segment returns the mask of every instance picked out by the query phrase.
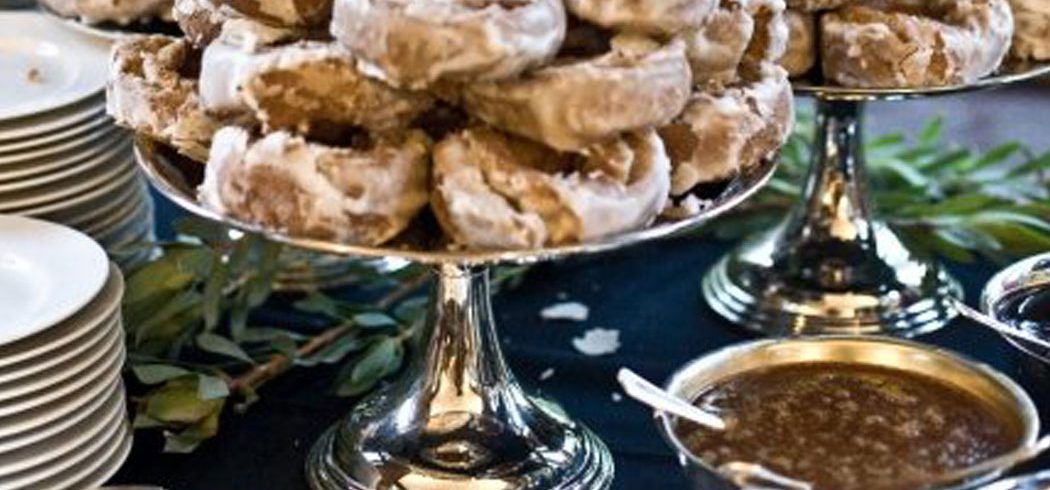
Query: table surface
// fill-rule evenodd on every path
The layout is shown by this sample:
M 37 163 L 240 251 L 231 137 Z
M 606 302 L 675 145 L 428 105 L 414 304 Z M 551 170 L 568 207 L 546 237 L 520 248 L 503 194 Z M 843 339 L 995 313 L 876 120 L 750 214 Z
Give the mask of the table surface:
M 629 401 L 614 401 L 616 368 L 627 365 L 653 380 L 664 380 L 680 365 L 708 351 L 752 337 L 716 316 L 703 302 L 699 282 L 704 273 L 731 245 L 693 236 L 679 238 L 594 257 L 578 258 L 536 267 L 520 287 L 495 297 L 496 316 L 508 361 L 523 385 L 559 400 L 568 411 L 599 434 L 613 451 L 618 471 L 613 489 L 657 488 L 670 490 L 687 488 L 670 453 L 655 432 L 649 411 Z M 261 401 L 245 414 L 227 414 L 219 438 L 208 442 L 192 455 L 160 455 L 160 438 L 157 434 L 140 433 L 130 458 L 114 482 L 161 484 L 172 490 L 306 490 L 301 463 L 315 438 L 353 407 L 353 401 L 328 396 L 331 369 L 296 369 L 263 388 Z M 889 128 L 917 129 L 930 113 L 944 113 L 951 139 L 987 147 L 1012 139 L 1028 142 L 1038 150 L 1046 150 L 1045 128 L 1050 126 L 1050 111 L 1045 110 L 1045 87 L 1029 86 L 991 93 L 875 106 L 870 113 L 874 134 Z M 1017 380 L 1034 398 L 1045 420 L 1050 412 L 1050 368 L 1021 355 L 999 337 L 960 319 L 941 331 L 918 339 L 953 349 L 990 364 Z M 593 359 L 574 352 L 570 339 L 593 327 L 620 329 L 623 346 L 615 355 Z M 589 305 L 591 318 L 581 323 L 541 321 L 538 311 L 562 298 Z M 972 305 L 997 265 L 986 263 L 951 266 L 951 271 L 961 280 Z M 160 201 L 158 222 L 166 222 L 175 211 Z M 1050 467 L 1050 457 L 1021 468 L 1020 472 Z M 542 382 L 539 374 L 551 368 L 555 375 Z

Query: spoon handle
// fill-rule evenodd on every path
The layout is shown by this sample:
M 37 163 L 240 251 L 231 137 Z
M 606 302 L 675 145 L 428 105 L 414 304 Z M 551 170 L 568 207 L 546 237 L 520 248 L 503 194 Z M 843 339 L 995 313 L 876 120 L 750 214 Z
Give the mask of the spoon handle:
M 955 309 L 962 315 L 986 327 L 994 330 L 1002 334 L 1026 341 L 1050 350 L 1050 342 L 1022 329 L 1010 325 L 1000 321 L 975 309 L 958 300 L 952 302 Z
M 725 430 L 725 422 L 720 418 L 668 393 L 627 368 L 621 368 L 617 377 L 626 394 L 632 398 L 656 410 L 669 413 L 716 430 Z

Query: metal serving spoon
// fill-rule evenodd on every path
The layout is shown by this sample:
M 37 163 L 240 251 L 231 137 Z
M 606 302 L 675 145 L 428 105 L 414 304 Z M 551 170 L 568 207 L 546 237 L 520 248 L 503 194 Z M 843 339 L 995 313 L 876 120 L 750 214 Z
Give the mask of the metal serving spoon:
M 1034 344 L 1050 350 L 1050 342 L 1024 330 L 1008 324 L 981 312 L 969 306 L 957 299 L 952 299 L 952 305 L 960 314 L 986 327 L 994 330 L 1002 334 Z
M 718 430 L 724 430 L 726 426 L 725 421 L 716 415 L 709 413 L 682 399 L 669 393 L 627 368 L 621 368 L 618 373 L 617 378 L 627 395 L 636 400 L 658 411 L 669 413 L 707 427 Z
M 668 413 L 716 430 L 724 430 L 726 425 L 724 420 L 666 391 L 626 368 L 620 368 L 617 378 L 627 395 L 655 410 Z M 811 485 L 779 474 L 758 464 L 736 461 L 722 464 L 718 469 L 723 476 L 741 488 L 749 490 L 811 490 Z

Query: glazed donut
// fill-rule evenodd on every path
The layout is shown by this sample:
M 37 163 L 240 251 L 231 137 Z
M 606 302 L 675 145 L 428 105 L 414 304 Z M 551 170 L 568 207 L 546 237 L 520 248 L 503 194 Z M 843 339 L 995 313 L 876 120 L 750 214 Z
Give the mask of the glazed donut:
M 884 5 L 856 5 L 825 14 L 822 19 L 822 56 L 824 76 L 844 86 L 881 88 L 896 87 L 937 86 L 970 83 L 995 71 L 1000 65 L 1008 51 L 1013 33 L 1013 17 L 1007 0 L 930 0 L 926 2 L 911 0 L 895 0 Z
M 785 51 L 789 36 L 788 27 L 784 17 L 785 5 L 783 0 L 721 0 L 720 4 L 701 28 L 684 33 L 690 65 L 693 73 L 694 83 L 728 83 L 736 79 L 739 68 L 754 69 L 764 63 L 779 59 Z
M 1050 60 L 1050 2 L 1043 0 L 1010 0 L 1015 20 L 1015 31 L 1011 51 L 1011 56 L 1018 59 L 1035 60 Z
M 385 131 L 405 127 L 432 104 L 432 98 L 426 94 L 395 89 L 359 73 L 350 55 L 339 45 L 329 42 L 306 41 L 257 48 L 252 52 L 225 41 L 225 36 L 207 47 L 203 56 L 201 80 L 201 96 L 206 109 L 219 113 L 249 112 L 262 123 L 266 131 L 289 130 L 302 134 L 331 127 L 359 126 L 370 131 Z
M 761 77 L 754 81 L 743 81 L 720 90 L 695 92 L 682 114 L 672 123 L 659 129 L 659 133 L 667 148 L 673 166 L 671 195 L 676 198 L 686 196 L 699 184 L 724 180 L 770 156 L 786 141 L 791 132 L 794 119 L 793 93 L 785 70 L 773 63 L 762 66 Z
M 471 128 L 446 138 L 436 145 L 434 152 L 434 183 L 431 205 L 442 227 L 457 245 L 487 249 L 523 249 L 579 243 L 643 227 L 652 222 L 666 204 L 669 184 L 669 163 L 663 146 L 653 130 L 626 133 L 623 137 L 588 151 L 586 155 L 559 153 L 542 145 L 486 128 Z
M 440 81 L 498 80 L 515 77 L 527 69 L 544 63 L 555 55 L 565 34 L 566 16 L 562 0 L 339 0 L 335 2 L 331 33 L 359 58 L 362 71 L 398 87 L 423 88 Z
M 331 18 L 332 10 L 332 0 L 218 0 L 247 18 L 271 25 L 283 27 L 311 27 L 322 26 Z
M 205 178 L 200 190 L 200 199 L 204 205 L 220 213 L 297 236 L 337 241 L 350 244 L 377 245 L 388 241 L 404 230 L 428 201 L 428 163 L 429 139 L 419 131 L 384 136 L 369 143 L 367 149 L 328 146 L 310 142 L 286 132 L 275 132 L 256 140 L 244 128 L 224 127 L 216 134 L 206 168 Z
M 624 132 L 661 125 L 669 121 L 680 112 L 689 96 L 691 76 L 684 45 L 679 39 L 662 46 L 647 38 L 630 35 L 620 35 L 612 40 L 611 51 L 598 57 L 579 60 L 569 60 L 530 72 L 520 79 L 470 84 L 464 88 L 464 105 L 469 113 L 499 128 L 544 143 L 561 151 L 575 151 L 611 139 Z
M 173 12 L 173 17 L 188 40 L 198 47 L 206 46 L 219 36 L 225 22 L 240 16 L 226 5 L 210 0 L 175 0 Z
M 110 22 L 126 25 L 136 22 L 144 22 L 155 19 L 170 21 L 172 13 L 172 0 L 39 0 L 42 5 L 61 16 L 78 19 L 87 24 L 95 24 Z
M 787 6 L 789 9 L 807 12 L 815 12 L 836 9 L 851 4 L 858 3 L 858 0 L 787 0 Z
M 788 10 L 786 16 L 790 34 L 784 55 L 780 58 L 779 63 L 788 72 L 789 76 L 794 77 L 806 74 L 815 66 L 817 58 L 817 44 L 815 28 L 815 19 L 813 14 L 794 10 Z
M 190 158 L 200 161 L 206 160 L 212 135 L 221 126 L 219 122 L 205 114 L 200 106 L 197 95 L 198 83 L 194 77 L 195 57 L 191 46 L 186 40 L 157 35 L 130 37 L 115 43 L 111 55 L 109 76 L 106 87 L 107 94 L 106 110 L 118 124 L 167 143 Z
M 695 29 L 703 24 L 719 0 L 565 0 L 567 8 L 574 14 L 582 19 L 606 28 L 652 34 L 674 34 L 687 29 Z

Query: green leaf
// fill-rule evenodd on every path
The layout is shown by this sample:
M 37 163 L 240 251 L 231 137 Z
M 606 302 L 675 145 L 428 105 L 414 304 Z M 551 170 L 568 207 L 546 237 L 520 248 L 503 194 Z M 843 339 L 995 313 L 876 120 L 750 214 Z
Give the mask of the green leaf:
M 253 327 L 245 330 L 240 340 L 242 342 L 250 343 L 254 342 L 261 343 L 269 343 L 279 338 L 287 338 L 293 340 L 303 340 L 308 337 L 295 331 L 280 328 L 270 327 Z
M 149 385 L 159 384 L 164 382 L 191 374 L 188 370 L 176 366 L 163 364 L 142 364 L 132 366 L 132 371 L 138 380 L 143 383 Z
M 918 143 L 923 146 L 927 146 L 935 144 L 940 140 L 943 130 L 943 116 L 936 116 L 930 120 L 920 132 L 918 138 Z
M 370 390 L 382 379 L 398 370 L 402 362 L 403 350 L 401 343 L 393 338 L 387 337 L 372 344 L 364 354 L 351 364 L 349 370 L 343 373 L 338 381 L 336 392 L 337 396 L 357 396 Z
M 429 304 L 429 297 L 425 296 L 414 296 L 399 303 L 395 308 L 393 313 L 395 317 L 403 322 L 410 323 L 416 320 L 424 315 Z
M 343 361 L 348 355 L 359 351 L 369 345 L 370 339 L 363 338 L 355 332 L 350 332 L 334 341 L 309 357 L 300 358 L 296 361 L 297 365 L 310 367 L 322 364 L 334 364 Z
M 218 325 L 223 311 L 223 303 L 225 291 L 228 284 L 229 276 L 229 270 L 227 265 L 221 261 L 217 261 L 210 276 L 206 281 L 203 292 L 202 305 L 203 316 L 206 330 L 211 331 L 215 329 Z
M 866 144 L 866 148 L 868 151 L 890 147 L 899 145 L 905 142 L 904 134 L 900 133 L 890 133 L 876 138 Z
M 271 347 L 276 351 L 288 358 L 293 360 L 299 357 L 298 346 L 296 342 L 289 336 L 285 335 L 274 338 L 271 342 Z
M 365 312 L 363 313 L 359 313 L 353 316 L 352 321 L 357 325 L 363 328 L 372 329 L 384 328 L 397 326 L 398 322 L 393 318 L 386 314 L 381 312 Z
M 998 146 L 990 150 L 983 155 L 976 161 L 971 170 L 975 171 L 1005 162 L 1005 161 L 1019 152 L 1021 146 L 1018 142 L 1010 142 Z
M 198 380 L 194 378 L 181 378 L 170 381 L 162 387 L 148 394 L 145 403 L 145 415 L 166 425 L 194 424 L 206 418 L 222 407 L 223 400 L 202 400 L 198 395 Z
M 1009 172 L 1009 176 L 1017 176 L 1046 171 L 1050 170 L 1050 152 L 1047 152 L 1017 166 Z
M 223 379 L 208 375 L 198 374 L 198 390 L 197 395 L 199 399 L 207 401 L 225 398 L 229 395 L 229 386 Z
M 232 358 L 251 364 L 256 363 L 244 351 L 240 346 L 231 340 L 213 333 L 202 333 L 196 336 L 196 343 L 198 347 L 207 352 Z
M 349 319 L 360 313 L 367 311 L 366 307 L 352 304 L 334 299 L 320 292 L 311 292 L 307 297 L 294 303 L 294 307 L 299 310 L 308 313 L 323 315 L 333 319 Z
M 206 243 L 211 243 L 215 244 L 230 241 L 229 228 L 218 222 L 190 216 L 181 218 L 175 220 L 172 225 L 176 232 L 181 235 L 197 238 Z
M 144 322 L 138 325 L 132 325 L 128 328 L 135 332 L 135 343 L 139 344 L 147 339 L 161 336 L 158 327 L 175 318 L 185 312 L 200 308 L 202 304 L 202 299 L 200 294 L 192 290 L 187 290 L 177 295 L 157 311 Z M 182 328 L 191 328 L 196 322 L 189 322 L 182 324 Z

